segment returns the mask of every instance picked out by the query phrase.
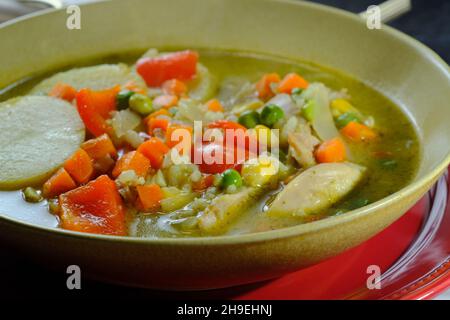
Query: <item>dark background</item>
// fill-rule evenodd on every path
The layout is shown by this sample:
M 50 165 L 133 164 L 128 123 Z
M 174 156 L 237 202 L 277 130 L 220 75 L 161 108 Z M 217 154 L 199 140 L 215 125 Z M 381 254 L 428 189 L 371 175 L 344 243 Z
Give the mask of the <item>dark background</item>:
M 54 273 L 35 265 L 20 255 L 7 248 L 4 244 L 0 244 L 0 297 L 11 298 L 74 298 L 89 297 L 93 298 L 104 297 L 151 298 L 159 297 L 198 298 L 231 297 L 236 293 L 243 290 L 251 290 L 252 286 L 218 292 L 178 295 L 166 293 L 158 293 L 140 289 L 124 288 L 102 284 L 86 280 L 82 282 L 82 290 L 69 291 L 66 287 L 66 275 L 63 269 L 60 273 Z M 394 21 L 390 25 L 414 37 L 433 49 L 448 62 L 450 61 L 450 0 L 414 0 L 413 5 L 413 10 Z M 316 2 L 330 5 L 354 12 L 364 11 L 370 5 L 379 3 L 382 1 L 370 0 L 316 0 Z

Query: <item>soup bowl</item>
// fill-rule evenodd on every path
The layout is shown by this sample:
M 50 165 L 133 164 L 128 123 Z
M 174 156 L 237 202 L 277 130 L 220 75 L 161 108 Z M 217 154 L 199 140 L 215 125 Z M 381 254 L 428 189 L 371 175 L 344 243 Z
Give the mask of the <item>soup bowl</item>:
M 416 177 L 404 188 L 379 201 L 354 211 L 322 220 L 278 230 L 242 235 L 176 239 L 168 238 L 150 239 L 84 234 L 37 224 L 0 213 L 0 235 L 2 239 L 39 263 L 64 271 L 68 265 L 79 265 L 84 275 L 103 281 L 142 287 L 175 290 L 196 290 L 234 286 L 273 278 L 311 265 L 338 254 L 368 239 L 394 222 L 425 194 L 450 163 L 450 77 L 448 65 L 422 44 L 387 26 L 373 30 L 367 29 L 365 21 L 350 13 L 320 5 L 294 1 L 268 0 L 152 0 L 129 0 L 97 2 L 81 6 L 81 28 L 67 28 L 68 13 L 64 10 L 43 12 L 2 25 L 0 29 L 2 48 L 0 52 L 0 87 L 4 88 L 21 79 L 63 66 L 72 61 L 153 47 L 205 48 L 262 54 L 316 63 L 339 70 L 360 80 L 384 94 L 401 107 L 417 128 L 422 147 L 422 157 Z

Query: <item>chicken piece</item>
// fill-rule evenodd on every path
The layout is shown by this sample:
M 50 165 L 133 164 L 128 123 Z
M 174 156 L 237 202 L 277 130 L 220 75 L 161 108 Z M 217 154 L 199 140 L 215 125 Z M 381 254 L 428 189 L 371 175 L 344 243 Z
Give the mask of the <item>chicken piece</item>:
M 267 214 L 276 217 L 301 216 L 319 212 L 329 207 L 340 200 L 350 192 L 362 179 L 365 171 L 364 167 L 351 163 L 324 163 L 310 168 L 300 174 L 295 178 L 279 193 L 271 204 Z
M 316 146 L 320 143 L 320 140 L 313 135 L 310 125 L 303 119 L 300 117 L 295 131 L 288 134 L 288 140 L 290 153 L 295 160 L 304 168 L 308 168 L 316 164 L 315 158 L 313 153 Z

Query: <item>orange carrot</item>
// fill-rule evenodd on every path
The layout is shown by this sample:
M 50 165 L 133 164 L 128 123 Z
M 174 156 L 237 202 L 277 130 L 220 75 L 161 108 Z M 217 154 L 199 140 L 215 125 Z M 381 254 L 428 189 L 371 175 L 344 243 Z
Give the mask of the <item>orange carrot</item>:
M 75 98 L 77 93 L 76 89 L 69 85 L 64 83 L 57 83 L 52 89 L 49 94 L 49 96 L 58 98 L 63 99 L 69 102 L 72 102 Z
M 156 108 L 164 108 L 168 109 L 172 107 L 177 105 L 178 101 L 178 97 L 175 95 L 159 95 L 161 96 L 157 96 L 153 101 L 153 106 Z
M 171 79 L 173 80 L 168 80 L 163 83 L 162 85 L 162 89 L 164 93 L 177 96 L 179 97 L 185 95 L 188 89 L 184 82 L 181 81 L 177 79 Z
M 271 73 L 265 75 L 260 79 L 256 85 L 256 87 L 258 94 L 259 98 L 266 100 L 274 95 L 271 86 L 272 83 L 279 83 L 281 79 L 280 80 L 280 76 L 276 73 Z
M 88 182 L 92 175 L 94 170 L 92 161 L 90 157 L 86 151 L 80 148 L 65 162 L 64 167 L 65 169 L 70 175 L 77 183 L 82 184 Z
M 190 138 L 191 143 L 192 143 L 193 129 L 192 127 L 184 125 L 174 124 L 172 124 L 167 128 L 165 137 L 166 139 L 166 145 L 170 148 L 172 148 L 180 143 L 185 139 L 183 138 Z M 182 132 L 183 131 L 179 130 L 179 133 L 182 134 L 186 133 L 189 137 L 187 137 L 184 135 L 179 138 L 174 136 L 174 132 L 178 130 L 179 129 L 183 129 L 186 131 Z
M 162 118 L 151 118 L 147 123 L 148 128 L 148 132 L 149 134 L 153 134 L 153 131 L 158 128 L 164 130 L 162 131 L 166 131 L 168 126 L 169 126 L 169 120 Z
M 278 92 L 283 93 L 291 94 L 292 90 L 297 88 L 304 89 L 308 87 L 308 82 L 303 78 L 297 74 L 295 73 L 289 73 L 291 74 L 287 74 L 279 84 L 278 88 Z
M 95 160 L 103 158 L 109 155 L 114 158 L 118 155 L 115 147 L 113 143 L 107 134 L 104 134 L 96 138 L 88 140 L 81 144 L 81 148 L 85 150 L 90 157 Z
M 213 185 L 214 181 L 214 175 L 204 175 L 198 182 L 194 182 L 192 186 L 194 191 L 202 191 L 208 188 Z
M 207 102 L 206 105 L 208 108 L 208 110 L 215 112 L 224 112 L 224 109 L 222 105 L 218 99 L 212 99 Z
M 160 109 L 156 111 L 147 116 L 144 120 L 144 123 L 148 123 L 150 119 L 155 118 L 161 116 L 166 116 L 170 117 L 171 114 L 170 114 L 168 110 L 164 109 Z
M 323 142 L 317 149 L 315 153 L 316 158 L 319 163 L 337 162 L 341 162 L 345 161 L 346 157 L 346 149 L 344 144 L 340 138 L 335 138 L 330 140 Z
M 144 210 L 153 212 L 157 211 L 160 207 L 160 202 L 163 198 L 163 193 L 159 185 L 155 184 L 146 185 L 138 186 L 136 188 L 138 195 L 138 199 L 139 205 Z
M 140 147 L 136 150 L 141 153 L 150 160 L 151 166 L 153 168 L 158 169 L 160 168 L 164 158 L 164 155 L 170 150 L 168 146 L 162 141 L 155 137 L 153 137 L 148 140 L 139 146 Z
M 43 193 L 44 197 L 48 198 L 52 198 L 57 196 L 63 193 L 76 188 L 76 183 L 69 174 L 64 168 L 60 168 L 49 180 L 47 180 L 43 186 Z
M 354 121 L 348 123 L 345 127 L 341 129 L 341 133 L 349 139 L 355 141 L 369 141 L 375 139 L 377 136 L 376 132 L 374 131 L 370 128 L 364 125 Z
M 145 177 L 147 173 L 150 168 L 150 161 L 141 153 L 136 151 L 132 151 L 125 154 L 117 161 L 115 166 L 112 172 L 113 177 L 116 178 L 123 172 L 129 170 L 134 170 L 138 176 Z

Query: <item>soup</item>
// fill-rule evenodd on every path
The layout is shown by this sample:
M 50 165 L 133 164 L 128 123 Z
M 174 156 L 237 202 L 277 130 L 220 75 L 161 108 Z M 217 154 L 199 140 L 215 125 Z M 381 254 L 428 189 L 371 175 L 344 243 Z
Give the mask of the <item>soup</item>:
M 138 59 L 134 56 L 121 56 L 74 67 L 68 70 L 35 78 L 3 93 L 0 111 L 0 129 L 9 133 L 0 139 L 2 171 L 0 179 L 0 212 L 33 223 L 77 231 L 113 235 L 145 237 L 190 237 L 259 232 L 305 223 L 348 212 L 376 201 L 400 189 L 414 177 L 420 158 L 420 144 L 413 125 L 398 107 L 379 93 L 360 82 L 342 74 L 314 65 L 269 57 L 216 51 L 181 51 L 161 53 L 152 48 Z

